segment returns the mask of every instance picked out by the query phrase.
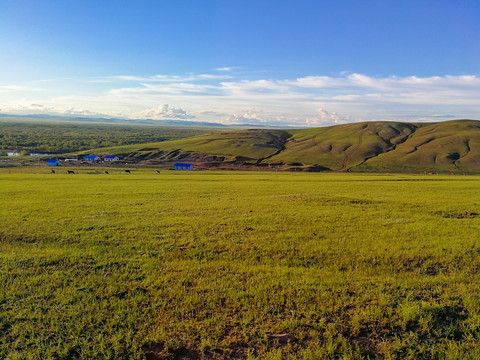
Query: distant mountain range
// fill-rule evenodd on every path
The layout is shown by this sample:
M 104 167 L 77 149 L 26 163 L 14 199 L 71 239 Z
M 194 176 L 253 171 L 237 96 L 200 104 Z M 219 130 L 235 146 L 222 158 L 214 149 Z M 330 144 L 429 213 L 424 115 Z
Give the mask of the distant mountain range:
M 37 120 L 41 119 L 55 121 L 66 121 L 98 123 L 133 124 L 153 124 L 164 125 L 187 126 L 197 126 L 220 127 L 226 127 L 226 125 L 212 122 L 202 122 L 171 119 L 164 120 L 144 119 L 134 119 L 97 117 L 58 115 L 32 114 L 25 115 L 7 114 L 0 114 L 0 118 L 25 119 L 32 119 Z
M 156 120 L 154 119 L 130 119 L 114 117 L 75 116 L 63 115 L 30 114 L 26 115 L 8 114 L 0 114 L 0 118 L 35 120 L 42 120 L 76 122 L 99 123 L 124 124 L 143 124 L 156 125 L 179 126 L 204 127 L 222 127 L 226 128 L 233 127 L 239 127 L 244 128 L 248 127 L 265 128 L 277 128 L 280 126 L 270 125 L 244 124 L 231 124 L 227 125 L 222 123 L 194 121 L 173 119 Z
M 382 122 L 366 122 L 307 129 L 254 129 L 216 132 L 179 140 L 92 150 L 97 154 L 111 154 L 120 155 L 131 160 L 147 162 L 164 161 L 176 161 L 201 163 L 205 166 L 258 166 L 309 171 L 357 171 L 380 172 L 480 172 L 480 120 L 454 120 L 445 122 L 429 123 Z

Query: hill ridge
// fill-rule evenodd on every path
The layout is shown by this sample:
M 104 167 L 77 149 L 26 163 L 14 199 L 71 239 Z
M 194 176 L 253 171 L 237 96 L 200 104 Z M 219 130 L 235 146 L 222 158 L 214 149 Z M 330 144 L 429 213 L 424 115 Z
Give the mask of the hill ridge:
M 418 128 L 415 124 L 409 123 L 402 123 L 405 124 L 410 124 L 411 126 L 411 130 L 412 132 L 407 136 L 403 138 L 400 138 L 401 142 L 397 144 L 393 143 L 390 141 L 387 142 L 391 144 L 391 148 L 390 149 L 386 149 L 384 153 L 391 152 L 389 151 L 394 151 L 397 147 L 399 145 L 407 141 L 408 141 L 409 138 L 412 137 Z M 371 157 L 366 157 L 363 162 L 358 165 L 362 165 L 371 158 Z M 348 171 L 352 168 L 349 168 L 345 170 Z M 373 155 L 372 157 L 373 157 L 378 155 Z M 398 132 L 399 134 L 401 133 L 399 132 Z
M 442 122 L 426 123 L 417 123 L 386 121 L 372 121 L 306 129 L 281 130 L 273 129 L 252 129 L 215 132 L 178 140 L 95 150 L 97 154 L 107 153 L 122 155 L 130 160 L 152 162 L 187 161 L 196 163 L 201 166 L 254 166 L 311 171 L 333 171 L 346 172 L 350 171 L 409 172 L 437 171 L 446 172 L 480 172 L 480 121 L 463 119 Z

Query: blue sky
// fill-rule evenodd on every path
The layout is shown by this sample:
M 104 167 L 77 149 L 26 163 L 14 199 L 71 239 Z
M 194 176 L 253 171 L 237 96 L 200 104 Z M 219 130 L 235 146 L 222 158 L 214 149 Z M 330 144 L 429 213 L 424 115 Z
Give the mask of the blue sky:
M 22 114 L 38 113 L 166 119 L 183 119 L 229 123 L 243 122 L 319 126 L 345 122 L 373 120 L 427 121 L 455 118 L 480 118 L 480 1 L 376 1 L 372 0 L 302 1 L 263 0 L 181 1 L 0 0 L 0 112 Z

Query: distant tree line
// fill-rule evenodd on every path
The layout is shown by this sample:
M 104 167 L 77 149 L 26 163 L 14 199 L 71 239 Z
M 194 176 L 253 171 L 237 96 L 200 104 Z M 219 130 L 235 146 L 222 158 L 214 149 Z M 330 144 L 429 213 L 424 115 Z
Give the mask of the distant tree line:
M 26 122 L 2 120 L 0 124 L 0 156 L 5 155 L 7 150 L 18 152 L 22 154 L 33 152 L 57 154 L 86 150 L 96 148 L 155 142 L 159 142 L 184 138 L 211 131 L 211 129 L 188 127 L 137 125 L 82 124 L 78 123 Z

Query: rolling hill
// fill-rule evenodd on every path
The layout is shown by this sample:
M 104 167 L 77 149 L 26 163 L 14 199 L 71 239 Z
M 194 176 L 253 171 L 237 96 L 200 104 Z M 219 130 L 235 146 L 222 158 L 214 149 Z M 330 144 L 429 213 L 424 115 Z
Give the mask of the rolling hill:
M 138 161 L 185 161 L 201 163 L 208 165 L 228 165 L 263 166 L 312 171 L 360 171 L 407 172 L 439 171 L 446 172 L 480 172 L 480 121 L 472 120 L 455 120 L 435 123 L 373 122 L 356 123 L 311 129 L 279 130 L 256 129 L 218 132 L 172 141 L 90 150 L 97 154 L 114 154 Z
M 389 152 L 382 153 L 366 162 L 358 169 L 373 169 L 383 171 L 389 171 L 401 169 L 407 170 L 417 170 L 428 169 L 442 171 L 480 171 L 480 121 L 460 120 L 425 125 L 417 129 L 406 141 L 401 143 Z

